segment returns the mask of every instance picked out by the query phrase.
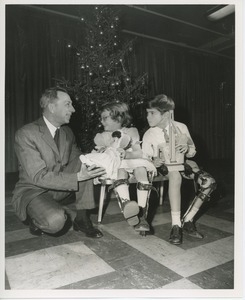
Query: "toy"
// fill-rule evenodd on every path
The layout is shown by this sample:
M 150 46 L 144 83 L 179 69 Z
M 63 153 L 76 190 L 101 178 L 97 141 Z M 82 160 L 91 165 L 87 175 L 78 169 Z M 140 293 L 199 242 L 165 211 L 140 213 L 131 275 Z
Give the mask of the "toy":
M 82 163 L 86 164 L 88 166 L 94 165 L 98 167 L 102 167 L 106 169 L 106 174 L 99 179 L 117 179 L 117 173 L 118 169 L 121 164 L 121 160 L 120 153 L 118 150 L 120 148 L 125 150 L 130 151 L 131 143 L 131 137 L 120 130 L 118 130 L 110 133 L 111 143 L 109 147 L 103 146 L 95 146 L 96 150 L 91 153 L 84 155 L 80 155 L 80 159 Z M 95 178 L 94 183 L 101 183 Z

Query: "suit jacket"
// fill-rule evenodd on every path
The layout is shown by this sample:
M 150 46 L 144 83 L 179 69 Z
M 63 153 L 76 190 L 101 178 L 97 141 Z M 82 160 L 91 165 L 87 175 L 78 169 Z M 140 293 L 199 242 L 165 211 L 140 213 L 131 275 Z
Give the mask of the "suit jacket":
M 78 187 L 77 177 L 76 173 L 80 170 L 81 163 L 79 159 L 80 151 L 76 145 L 74 135 L 69 127 L 65 125 L 60 127 L 60 151 L 59 151 L 53 138 L 43 118 L 41 118 L 36 121 L 26 125 L 17 131 L 15 137 L 15 150 L 19 163 L 19 180 L 16 185 L 13 194 L 12 203 L 16 213 L 21 220 L 26 220 L 26 207 L 33 198 L 49 190 L 68 191 L 76 191 Z

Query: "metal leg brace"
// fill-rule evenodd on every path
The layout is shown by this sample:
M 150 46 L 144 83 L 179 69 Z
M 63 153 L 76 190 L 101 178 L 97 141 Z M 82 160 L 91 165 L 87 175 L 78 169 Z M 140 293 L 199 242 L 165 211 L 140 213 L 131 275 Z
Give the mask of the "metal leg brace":
M 114 189 L 115 194 L 117 198 L 119 207 L 122 213 L 130 226 L 134 226 L 138 224 L 139 222 L 138 216 L 139 210 L 138 204 L 134 201 L 130 201 L 130 199 L 125 199 L 121 197 L 120 196 L 116 188 L 119 186 L 124 185 L 126 185 L 128 189 L 129 184 L 128 179 L 120 179 L 118 180 L 117 180 L 111 185 L 109 189 Z
M 195 173 L 194 174 L 194 180 L 198 187 L 198 193 L 193 200 L 185 213 L 182 219 L 182 225 L 184 222 L 185 218 L 194 206 L 198 199 L 200 199 L 203 201 L 201 202 L 209 201 L 211 193 L 215 190 L 217 185 L 215 180 L 211 175 L 204 171 L 199 171 Z
M 141 211 L 140 220 L 139 224 L 135 226 L 135 230 L 140 232 L 141 235 L 144 236 L 147 234 L 145 233 L 150 231 L 150 227 L 147 221 L 148 210 L 149 206 L 149 201 L 151 190 L 153 190 L 157 192 L 158 194 L 158 192 L 156 189 L 152 184 L 153 176 L 149 178 L 151 180 L 150 183 L 146 183 L 138 182 L 137 185 L 137 189 L 140 190 L 146 191 L 148 192 L 147 195 L 146 203 L 145 207 L 141 207 Z

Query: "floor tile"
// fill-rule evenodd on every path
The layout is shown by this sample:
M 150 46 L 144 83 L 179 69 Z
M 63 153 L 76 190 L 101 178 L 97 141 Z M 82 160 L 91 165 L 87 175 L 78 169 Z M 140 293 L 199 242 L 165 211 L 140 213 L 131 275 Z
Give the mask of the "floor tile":
M 212 227 L 207 226 L 197 223 L 196 226 L 198 231 L 199 231 L 204 235 L 204 239 L 198 239 L 191 237 L 186 234 L 183 234 L 183 243 L 180 245 L 178 247 L 184 250 L 189 250 L 187 249 L 198 247 L 198 246 L 206 244 L 231 235 L 231 234 Z M 163 239 L 168 242 L 169 238 L 171 229 L 171 223 L 167 223 L 162 225 L 154 226 L 155 236 L 159 238 Z
M 170 212 L 167 212 L 163 213 L 157 213 L 154 217 L 153 222 L 152 220 L 152 225 L 153 227 L 159 225 L 164 224 L 171 223 L 171 216 Z
M 167 183 L 163 205 L 159 205 L 159 199 L 155 193 L 151 193 L 151 198 L 148 217 L 152 222 L 154 234 L 143 237 L 127 224 L 119 208 L 114 194 L 110 200 L 105 202 L 104 214 L 102 224 L 97 225 L 97 209 L 92 211 L 91 219 L 96 226 L 103 231 L 104 237 L 100 239 L 93 239 L 86 237 L 83 233 L 73 231 L 71 227 L 64 235 L 54 237 L 46 234 L 40 237 L 30 235 L 28 226 L 24 225 L 16 216 L 11 204 L 12 193 L 10 189 L 6 191 L 5 208 L 5 247 L 6 267 L 5 290 L 15 289 L 19 291 L 24 285 L 28 285 L 32 289 L 42 289 L 46 288 L 64 290 L 98 290 L 98 295 L 107 290 L 117 290 L 135 292 L 139 291 L 140 296 L 142 290 L 149 296 L 159 291 L 159 296 L 165 297 L 167 293 L 177 292 L 178 296 L 210 291 L 223 289 L 232 293 L 238 276 L 242 277 L 237 269 L 234 273 L 234 252 L 234 213 L 238 213 L 234 208 L 233 172 L 228 177 L 223 168 L 217 171 L 213 165 L 210 173 L 214 175 L 218 183 L 217 191 L 213 193 L 209 202 L 205 202 L 198 214 L 196 225 L 198 230 L 204 234 L 204 239 L 200 240 L 184 235 L 182 245 L 175 246 L 169 243 L 169 236 L 171 228 L 171 222 L 170 205 L 167 193 Z M 185 200 L 190 198 L 189 187 L 193 190 L 193 185 L 183 184 Z M 133 200 L 135 192 L 135 185 L 131 189 Z M 68 209 L 73 209 L 71 204 Z M 99 188 L 96 192 L 99 196 Z M 17 266 L 18 272 L 14 272 Z
M 187 277 L 192 275 L 206 270 L 217 266 L 233 259 L 234 258 L 233 247 L 233 242 L 232 244 L 233 237 L 229 237 L 227 238 L 204 245 L 190 249 L 181 254 L 177 255 L 170 255 L 163 259 L 160 263 L 164 264 L 164 265 L 183 277 Z
M 234 222 L 232 222 L 225 220 L 213 216 L 207 215 L 205 215 L 198 219 L 198 224 L 202 224 L 207 226 L 219 229 L 223 231 L 225 231 L 234 234 Z
M 212 258 L 210 259 L 215 262 L 217 265 L 225 263 L 234 259 L 234 236 L 230 236 L 213 242 L 212 243 L 208 243 L 204 245 L 197 247 L 188 251 L 191 253 L 196 253 L 201 256 L 202 256 L 204 260 Z
M 24 229 L 22 229 L 13 231 L 9 231 L 5 233 L 5 241 L 6 245 L 8 243 L 19 241 L 23 241 L 22 242 L 27 239 L 32 239 L 37 237 L 32 235 L 31 235 L 28 228 Z
M 151 288 L 171 282 L 180 278 L 180 276 L 174 273 L 174 272 L 158 263 L 150 257 L 148 257 L 139 251 L 135 248 L 124 242 L 116 236 L 105 234 L 106 239 L 99 239 L 95 241 L 90 240 L 85 244 L 95 253 L 100 257 L 115 270 L 119 274 L 124 274 L 123 277 L 129 284 L 128 288 Z M 124 283 L 116 285 L 124 288 Z M 139 270 L 144 269 L 143 273 L 139 276 L 140 272 Z M 83 282 L 78 285 L 83 285 Z M 108 284 L 105 285 L 108 287 Z
M 155 289 L 159 287 L 179 279 L 181 278 L 180 276 L 169 269 L 154 261 L 145 259 L 134 263 L 120 270 L 120 273 L 126 278 L 131 278 L 131 282 L 133 283 L 134 288 L 139 289 Z
M 35 251 L 60 245 L 70 243 L 79 242 L 86 243 L 86 242 L 89 238 L 86 237 L 83 233 L 75 232 L 71 230 L 64 235 L 57 237 L 50 236 L 45 234 L 39 237 L 33 236 L 30 238 L 19 240 L 7 243 L 6 242 L 5 249 L 5 256 L 8 257 L 20 254 L 27 253 L 31 251 Z
M 6 270 L 5 273 L 5 290 L 10 290 L 10 287 L 7 274 L 6 275 Z
M 230 261 L 226 263 L 215 267 L 190 277 L 188 279 L 195 284 L 199 286 L 203 289 L 233 289 L 234 287 L 234 261 Z
M 22 223 L 14 213 L 6 213 L 5 216 L 5 230 L 6 232 L 11 231 L 22 229 L 24 229 L 28 228 L 27 226 Z
M 125 278 L 125 276 L 124 275 L 117 272 L 112 272 L 84 280 L 60 287 L 60 288 L 57 289 L 68 289 L 72 290 L 79 289 L 95 289 L 93 290 L 102 289 L 104 290 L 109 289 L 119 289 L 117 290 L 126 289 L 133 289 L 136 287 L 131 282 L 130 278 Z M 101 292 L 99 290 L 98 295 L 101 295 Z
M 197 285 L 185 278 L 183 278 L 181 279 L 168 284 L 161 287 L 161 289 L 191 289 L 201 289 L 201 287 Z
M 119 204 L 118 203 L 116 199 L 111 199 L 106 210 L 106 214 L 112 215 L 117 214 L 121 213 L 120 212 Z
M 94 254 L 91 250 L 82 243 L 78 242 L 49 248 L 20 255 L 10 257 L 6 259 L 6 270 L 11 289 L 52 289 L 84 279 L 112 272 L 114 272 L 114 270 L 100 258 Z
M 176 255 L 180 254 L 184 252 L 181 248 L 177 247 L 162 239 L 160 239 L 155 236 L 149 236 L 143 237 L 138 234 L 140 233 L 135 232 L 134 229 L 129 226 L 123 226 L 121 222 L 105 225 L 102 228 L 108 232 L 126 243 L 132 247 L 137 250 L 160 263 L 163 258 L 171 254 Z

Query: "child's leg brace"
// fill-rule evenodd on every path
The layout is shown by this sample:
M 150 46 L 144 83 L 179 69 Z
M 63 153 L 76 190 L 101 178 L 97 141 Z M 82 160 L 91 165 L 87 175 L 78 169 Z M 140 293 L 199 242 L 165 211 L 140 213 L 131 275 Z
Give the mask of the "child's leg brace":
M 187 215 L 192 208 L 194 206 L 198 199 L 200 199 L 204 202 L 210 200 L 210 196 L 212 192 L 216 189 L 216 182 L 214 178 L 208 173 L 204 171 L 201 170 L 197 172 L 193 172 L 190 166 L 188 165 L 186 174 L 181 174 L 190 179 L 189 175 L 194 174 L 194 180 L 198 187 L 197 195 L 195 197 L 188 208 L 184 215 L 182 219 L 182 223 Z
M 147 219 L 149 204 L 150 193 L 152 189 L 153 190 L 156 191 L 158 194 L 158 192 L 155 187 L 153 187 L 152 183 L 153 175 L 152 177 L 150 173 L 149 179 L 150 183 L 147 183 L 137 182 L 137 190 L 141 190 L 148 191 L 147 196 L 146 203 L 144 207 L 141 207 L 141 211 L 140 222 L 135 228 L 136 231 L 150 231 L 150 229 Z
M 127 221 L 129 225 L 133 226 L 138 224 L 139 222 L 138 216 L 139 210 L 138 204 L 134 201 L 130 201 L 130 199 L 126 199 L 121 197 L 117 190 L 117 187 L 124 185 L 128 189 L 129 184 L 128 179 L 121 179 L 117 180 L 111 185 L 109 189 L 111 189 L 113 188 L 118 201 L 119 207 L 124 216 Z

